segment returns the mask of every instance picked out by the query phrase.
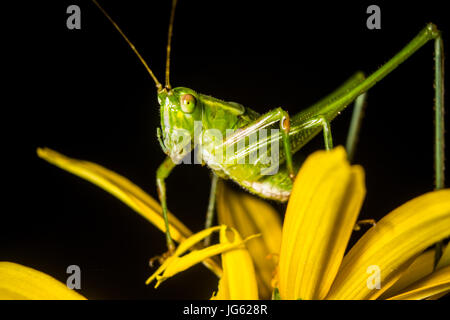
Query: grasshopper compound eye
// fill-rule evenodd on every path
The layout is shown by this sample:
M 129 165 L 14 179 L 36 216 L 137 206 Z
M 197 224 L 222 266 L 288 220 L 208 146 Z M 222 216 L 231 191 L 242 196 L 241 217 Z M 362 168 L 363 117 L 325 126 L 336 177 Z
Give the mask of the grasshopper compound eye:
M 183 94 L 185 95 L 181 96 L 181 108 L 184 113 L 192 113 L 194 110 L 196 104 L 196 100 L 194 96 L 190 94 Z

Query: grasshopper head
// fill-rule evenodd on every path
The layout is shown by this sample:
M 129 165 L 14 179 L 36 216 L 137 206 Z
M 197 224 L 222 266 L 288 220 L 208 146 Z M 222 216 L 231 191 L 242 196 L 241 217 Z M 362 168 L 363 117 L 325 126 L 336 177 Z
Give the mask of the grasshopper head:
M 201 126 L 202 114 L 202 107 L 197 93 L 189 88 L 179 87 L 170 90 L 164 89 L 158 92 L 158 101 L 160 105 L 161 123 L 161 131 L 158 130 L 158 136 L 161 146 L 166 154 L 171 157 L 173 162 L 178 163 L 195 147 L 194 136 L 194 125 Z

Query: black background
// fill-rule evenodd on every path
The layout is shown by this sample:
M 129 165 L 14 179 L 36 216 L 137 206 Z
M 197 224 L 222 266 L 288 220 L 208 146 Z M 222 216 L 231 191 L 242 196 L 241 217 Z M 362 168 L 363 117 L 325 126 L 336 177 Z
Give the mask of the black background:
M 4 61 L 7 78 L 3 119 L 3 205 L 0 236 L 0 260 L 14 261 L 43 271 L 65 282 L 67 265 L 78 264 L 82 271 L 82 294 L 91 299 L 122 299 L 209 298 L 216 285 L 215 277 L 201 265 L 191 269 L 166 282 L 157 291 L 143 283 L 152 271 L 147 264 L 149 258 L 166 250 L 163 234 L 115 198 L 94 186 L 37 158 L 35 148 L 46 146 L 72 157 L 96 162 L 123 175 L 156 198 L 155 172 L 164 155 L 156 139 L 159 117 L 154 84 L 129 47 L 90 1 L 71 0 L 22 4 L 4 13 L 6 19 L 10 18 L 2 51 L 12 56 Z M 408 1 L 343 2 L 235 1 L 194 1 L 180 0 L 175 19 L 172 53 L 172 86 L 184 86 L 226 100 L 232 100 L 262 112 L 281 105 L 292 114 L 310 105 L 331 91 L 359 69 L 369 74 L 394 55 L 429 22 L 435 22 L 442 31 L 448 48 L 448 12 L 444 7 L 444 1 L 415 4 Z M 433 188 L 433 46 L 431 42 L 371 90 L 355 161 L 365 167 L 368 192 L 360 218 L 380 218 L 400 204 Z M 160 80 L 164 81 L 165 48 L 171 1 L 102 1 L 103 6 L 123 29 L 145 58 Z M 202 227 L 208 199 L 209 183 L 208 170 L 197 165 L 177 167 L 167 182 L 170 209 L 195 232 Z M 335 145 L 344 144 L 351 113 L 349 108 L 331 124 Z M 66 8 L 73 3 L 81 7 L 81 30 L 68 30 Z M 372 3 L 381 7 L 381 30 L 368 30 L 366 9 Z M 321 135 L 305 148 L 305 154 L 324 147 Z

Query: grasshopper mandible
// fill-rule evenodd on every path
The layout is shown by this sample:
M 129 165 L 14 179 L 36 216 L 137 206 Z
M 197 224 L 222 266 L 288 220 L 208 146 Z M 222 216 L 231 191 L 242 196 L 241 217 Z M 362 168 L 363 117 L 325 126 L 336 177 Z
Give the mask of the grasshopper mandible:
M 434 39 L 435 71 L 434 83 L 435 95 L 435 189 L 444 188 L 444 86 L 443 82 L 444 66 L 443 42 L 440 33 L 435 24 L 429 23 L 401 50 L 392 58 L 373 73 L 366 78 L 362 72 L 358 72 L 333 92 L 315 104 L 290 117 L 284 109 L 279 107 L 264 114 L 260 114 L 236 102 L 227 102 L 197 92 L 189 88 L 183 87 L 172 88 L 169 82 L 171 41 L 175 11 L 177 0 L 172 0 L 167 46 L 165 81 L 164 87 L 158 80 L 138 51 L 114 21 L 95 0 L 92 0 L 118 31 L 141 61 L 156 84 L 158 101 L 160 106 L 161 128 L 157 129 L 158 140 L 167 157 L 157 170 L 157 187 L 165 221 L 167 245 L 170 253 L 175 247 L 169 232 L 165 181 L 174 167 L 197 149 L 201 159 L 212 171 L 212 182 L 206 221 L 206 227 L 211 226 L 214 209 L 216 186 L 219 178 L 230 179 L 245 189 L 263 198 L 284 202 L 288 200 L 292 186 L 292 182 L 300 164 L 293 161 L 293 155 L 319 133 L 323 132 L 325 149 L 330 150 L 333 146 L 330 122 L 351 103 L 355 102 L 346 147 L 350 160 L 353 155 L 362 118 L 362 109 L 365 103 L 365 93 L 373 86 L 428 42 Z M 267 151 L 277 156 L 276 165 L 282 166 L 274 172 Z M 260 133 L 269 128 L 272 129 L 270 135 Z M 224 148 L 230 157 L 223 158 Z M 210 134 L 211 130 L 219 134 L 219 140 L 215 134 Z M 251 139 L 258 134 L 259 140 Z

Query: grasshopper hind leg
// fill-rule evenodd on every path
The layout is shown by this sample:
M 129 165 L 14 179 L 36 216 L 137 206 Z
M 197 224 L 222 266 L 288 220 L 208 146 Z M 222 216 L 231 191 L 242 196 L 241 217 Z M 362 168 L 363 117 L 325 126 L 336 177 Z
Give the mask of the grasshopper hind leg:
M 349 162 L 352 162 L 355 153 L 358 140 L 359 132 L 361 127 L 362 121 L 364 115 L 364 111 L 366 104 L 367 97 L 367 93 L 365 92 L 358 97 L 355 101 L 353 109 L 351 121 L 347 137 L 346 144 L 346 149 L 348 157 Z

